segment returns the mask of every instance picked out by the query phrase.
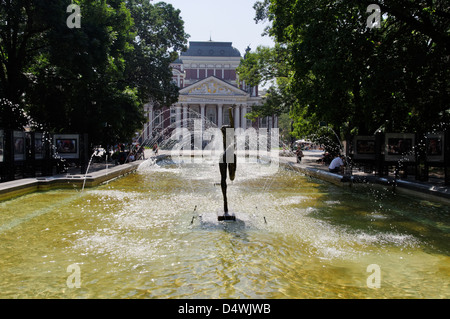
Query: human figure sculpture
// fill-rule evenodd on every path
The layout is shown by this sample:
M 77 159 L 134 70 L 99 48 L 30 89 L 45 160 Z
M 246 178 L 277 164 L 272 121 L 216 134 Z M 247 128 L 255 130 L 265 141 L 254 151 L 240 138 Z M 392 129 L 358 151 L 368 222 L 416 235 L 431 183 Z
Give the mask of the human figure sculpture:
M 236 167 L 236 160 L 237 160 L 235 152 L 234 133 L 232 139 L 228 138 L 227 140 L 227 129 L 234 129 L 233 125 L 223 125 L 221 129 L 223 137 L 223 147 L 224 151 L 221 155 L 220 159 L 219 166 L 221 177 L 221 188 L 223 196 L 224 202 L 224 216 L 219 216 L 219 220 L 235 220 L 235 217 L 228 214 L 227 189 L 227 185 L 226 181 L 227 177 L 227 172 L 228 170 L 230 180 L 233 181 L 235 177 Z M 233 122 L 232 112 L 230 108 L 230 123 L 234 123 Z M 227 157 L 229 160 L 231 156 L 232 160 L 227 162 Z M 228 156 L 226 155 L 228 151 Z

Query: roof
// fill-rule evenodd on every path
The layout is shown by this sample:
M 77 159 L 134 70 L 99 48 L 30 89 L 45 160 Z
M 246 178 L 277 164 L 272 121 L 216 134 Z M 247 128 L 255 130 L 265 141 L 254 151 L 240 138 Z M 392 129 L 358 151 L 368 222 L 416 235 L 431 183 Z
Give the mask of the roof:
M 202 42 L 198 41 L 189 41 L 189 47 L 186 51 L 181 53 L 181 57 L 192 56 L 207 56 L 228 57 L 241 57 L 239 50 L 233 47 L 231 42 L 224 42 L 206 41 Z

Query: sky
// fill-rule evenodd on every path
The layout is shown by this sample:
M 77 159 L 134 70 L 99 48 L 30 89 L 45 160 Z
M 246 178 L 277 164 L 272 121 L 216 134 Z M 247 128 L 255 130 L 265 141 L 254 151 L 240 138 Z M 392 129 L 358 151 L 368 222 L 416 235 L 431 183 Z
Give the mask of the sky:
M 273 47 L 274 43 L 270 37 L 261 35 L 267 23 L 258 23 L 254 22 L 255 12 L 253 5 L 257 0 L 161 0 L 164 2 L 172 4 L 173 7 L 181 11 L 180 15 L 184 22 L 185 32 L 190 35 L 188 41 L 206 41 L 210 40 L 220 42 L 232 42 L 234 47 L 238 49 L 243 57 L 245 50 L 249 45 L 253 52 L 257 46 L 262 45 Z

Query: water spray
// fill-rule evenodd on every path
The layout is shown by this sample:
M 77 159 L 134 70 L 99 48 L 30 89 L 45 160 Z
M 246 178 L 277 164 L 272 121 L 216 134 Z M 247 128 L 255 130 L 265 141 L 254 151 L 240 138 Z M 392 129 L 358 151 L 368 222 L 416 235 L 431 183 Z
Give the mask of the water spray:
M 192 225 L 194 220 L 196 216 L 195 215 L 192 217 L 191 224 Z M 196 204 L 193 212 L 194 214 L 197 208 L 197 205 Z

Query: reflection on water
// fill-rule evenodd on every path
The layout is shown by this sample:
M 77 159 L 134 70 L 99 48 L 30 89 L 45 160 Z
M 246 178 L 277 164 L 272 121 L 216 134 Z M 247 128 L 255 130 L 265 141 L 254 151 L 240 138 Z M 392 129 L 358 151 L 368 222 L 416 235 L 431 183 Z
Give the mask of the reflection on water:
M 382 192 L 354 192 L 305 177 L 293 172 L 280 170 L 276 175 L 264 170 L 264 165 L 251 172 L 252 164 L 238 166 L 236 179 L 228 187 L 230 208 L 237 216 L 237 222 L 217 222 L 217 215 L 222 206 L 218 167 L 212 164 L 186 164 L 166 162 L 162 165 L 143 165 L 139 171 L 105 185 L 82 192 L 65 190 L 37 193 L 0 203 L 0 298 L 278 298 L 450 298 L 450 209 L 445 206 Z M 377 263 L 381 270 L 381 289 L 367 288 L 367 266 Z M 77 264 L 80 268 L 81 288 L 69 288 L 67 266 Z

